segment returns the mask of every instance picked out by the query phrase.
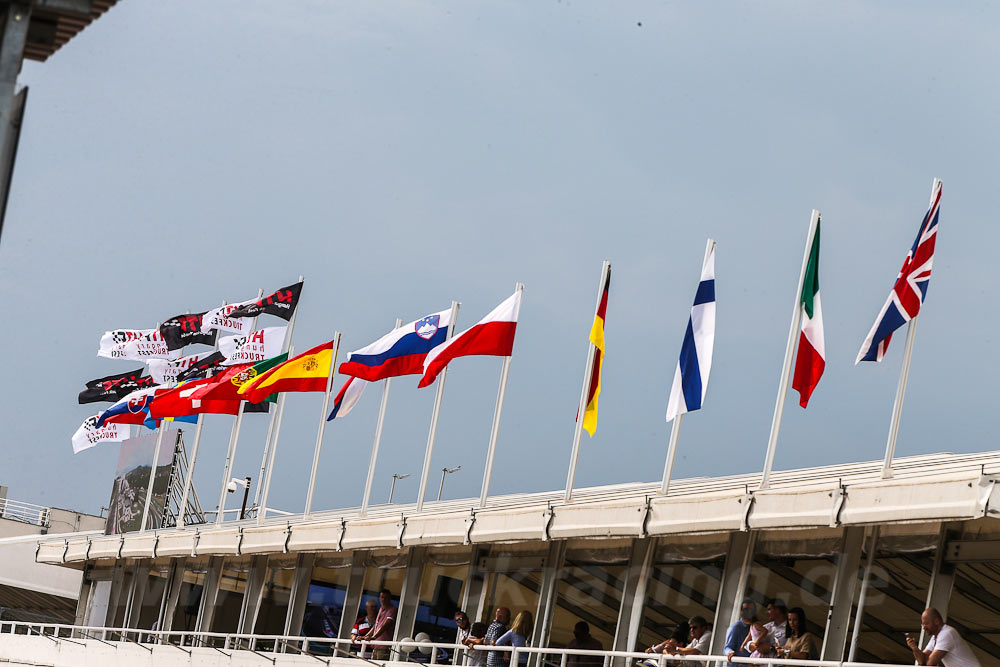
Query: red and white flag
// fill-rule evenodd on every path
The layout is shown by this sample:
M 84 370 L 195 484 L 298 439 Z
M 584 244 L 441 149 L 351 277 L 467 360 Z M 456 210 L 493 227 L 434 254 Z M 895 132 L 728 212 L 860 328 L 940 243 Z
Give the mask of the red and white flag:
M 450 361 L 458 357 L 478 355 L 491 356 L 511 356 L 516 330 L 521 300 L 521 289 L 517 289 L 514 293 L 474 326 L 458 334 L 448 341 L 431 350 L 424 361 L 424 373 L 417 387 L 424 387 L 432 384 L 440 372 L 444 370 Z

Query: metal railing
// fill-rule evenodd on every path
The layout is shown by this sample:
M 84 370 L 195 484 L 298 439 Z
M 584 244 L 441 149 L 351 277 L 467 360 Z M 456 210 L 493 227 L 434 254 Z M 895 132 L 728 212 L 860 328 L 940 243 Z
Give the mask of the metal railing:
M 38 505 L 12 500 L 5 498 L 0 498 L 0 518 L 13 520 L 43 527 L 47 527 L 49 523 L 50 508 Z
M 728 662 L 725 655 L 675 655 L 622 651 L 605 651 L 561 648 L 490 646 L 467 647 L 461 644 L 443 642 L 417 641 L 413 639 L 361 642 L 360 647 L 349 639 L 274 635 L 184 631 L 170 631 L 11 621 L 0 621 L 0 643 L 4 634 L 35 635 L 54 641 L 92 640 L 105 644 L 116 642 L 141 645 L 148 650 L 157 645 L 171 646 L 190 653 L 189 648 L 206 648 L 221 652 L 248 651 L 272 660 L 280 654 L 291 652 L 309 656 L 330 665 L 330 657 L 354 658 L 380 667 L 393 662 L 416 662 L 434 665 L 460 664 L 459 657 L 462 652 L 477 651 L 492 651 L 510 653 L 510 665 L 518 665 L 521 656 L 538 656 L 547 667 L 566 667 L 570 656 L 593 658 L 595 666 L 599 660 L 607 667 L 616 659 L 628 663 L 641 662 L 652 667 L 667 667 L 676 662 L 723 666 Z M 899 664 L 820 660 L 732 657 L 730 664 L 777 665 L 793 667 L 910 667 Z M 412 660 L 410 656 L 415 652 L 426 655 L 426 660 Z M 545 660 L 545 656 L 556 656 L 559 661 Z M 446 663 L 439 660 L 442 655 L 448 656 Z M 389 657 L 380 657 L 379 653 L 388 653 Z

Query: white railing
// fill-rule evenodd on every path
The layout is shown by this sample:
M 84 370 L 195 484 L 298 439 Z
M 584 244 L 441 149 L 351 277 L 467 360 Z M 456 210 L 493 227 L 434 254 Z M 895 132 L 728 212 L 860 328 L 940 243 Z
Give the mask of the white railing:
M 0 518 L 14 520 L 35 525 L 42 527 L 47 527 L 49 523 L 50 508 L 34 504 L 11 500 L 6 498 L 0 498 Z
M 621 651 L 604 651 L 558 648 L 476 646 L 472 649 L 461 644 L 438 642 L 418 642 L 412 639 L 362 642 L 357 654 L 351 652 L 352 640 L 314 637 L 183 631 L 167 631 L 11 621 L 0 621 L 0 643 L 4 634 L 36 635 L 58 642 L 80 643 L 78 639 L 91 640 L 105 644 L 122 643 L 137 644 L 152 652 L 152 645 L 167 645 L 189 653 L 189 648 L 205 647 L 220 651 L 249 651 L 271 659 L 276 654 L 291 652 L 310 656 L 329 665 L 330 661 L 321 656 L 353 658 L 382 667 L 388 662 L 413 662 L 409 656 L 416 651 L 428 656 L 426 664 L 437 665 L 457 664 L 460 652 L 473 650 L 511 653 L 510 665 L 519 665 L 519 656 L 558 656 L 559 662 L 545 661 L 546 665 L 566 667 L 569 656 L 601 658 L 604 667 L 609 667 L 613 659 L 648 661 L 658 667 L 667 667 L 667 663 L 686 662 L 710 666 L 727 664 L 726 656 L 708 655 L 687 656 Z M 776 665 L 796 667 L 911 667 L 899 664 L 767 658 L 747 658 L 733 657 L 730 664 Z M 359 657 L 379 649 L 390 652 L 390 658 Z M 448 662 L 438 662 L 442 652 L 452 651 Z

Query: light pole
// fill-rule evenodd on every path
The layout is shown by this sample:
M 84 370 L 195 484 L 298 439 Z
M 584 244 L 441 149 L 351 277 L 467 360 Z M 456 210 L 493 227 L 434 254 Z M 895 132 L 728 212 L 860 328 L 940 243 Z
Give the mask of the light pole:
M 450 468 L 444 467 L 442 470 L 441 483 L 440 481 L 439 490 L 437 496 L 437 500 L 440 501 L 442 496 L 444 481 L 447 474 L 453 473 L 461 470 L 462 466 L 461 465 L 454 468 Z
M 401 474 L 397 473 L 394 473 L 389 495 L 388 499 L 388 503 L 391 504 L 393 498 L 394 488 L 397 480 L 405 479 L 411 475 L 408 473 Z
M 227 486 L 227 492 L 234 493 L 237 487 L 241 485 L 244 489 L 244 496 L 240 512 L 239 519 L 242 520 L 245 518 L 245 514 L 249 491 L 251 484 L 251 477 L 248 476 L 244 479 L 232 478 Z

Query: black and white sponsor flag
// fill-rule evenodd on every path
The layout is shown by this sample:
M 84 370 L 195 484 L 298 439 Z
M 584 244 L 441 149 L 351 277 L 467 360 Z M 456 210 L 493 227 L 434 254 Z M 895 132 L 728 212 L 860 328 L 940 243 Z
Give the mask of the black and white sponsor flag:
M 254 301 L 247 305 L 230 312 L 229 318 L 238 318 L 255 317 L 263 314 L 271 314 L 282 318 L 286 321 L 290 320 L 296 308 L 302 288 L 302 283 L 298 282 L 280 289 L 269 295 Z
M 97 356 L 108 358 L 128 359 L 131 357 L 126 356 L 126 348 L 128 344 L 137 341 L 144 340 L 146 336 L 155 332 L 155 329 L 145 329 L 141 330 L 131 329 L 115 329 L 117 330 L 107 331 L 101 338 Z
M 284 343 L 287 326 L 269 327 L 253 332 L 247 336 L 231 336 L 219 338 L 219 351 L 226 356 L 223 365 L 262 361 L 281 354 Z
M 217 334 L 213 331 L 203 332 L 202 327 L 203 317 L 205 313 L 179 315 L 165 320 L 159 327 L 159 331 L 169 350 L 178 350 L 190 344 L 201 344 L 214 345 Z
M 99 415 L 95 415 L 85 420 L 72 437 L 72 443 L 74 454 L 94 446 L 102 442 L 116 442 L 128 439 L 130 434 L 130 427 L 126 424 L 109 423 L 99 428 L 96 426 Z
M 179 358 L 180 350 L 171 350 L 159 330 L 153 330 L 140 339 L 130 341 L 124 345 L 124 359 L 144 361 L 157 358 L 175 360 Z
M 206 377 L 212 369 L 220 368 L 226 357 L 220 352 L 217 351 L 209 353 L 203 358 L 191 364 L 189 368 L 180 372 L 175 379 L 178 382 Z
M 165 359 L 150 359 L 147 363 L 153 383 L 163 385 L 173 385 L 177 383 L 179 375 L 201 361 L 216 353 L 214 350 L 193 355 L 185 356 L 173 361 Z
M 143 387 L 156 384 L 151 377 L 142 375 L 143 368 L 133 371 L 112 375 L 86 382 L 86 389 L 79 394 L 77 401 L 81 404 L 106 401 L 111 402 L 116 402 L 131 392 Z
M 208 332 L 214 330 L 228 331 L 243 335 L 251 333 L 253 322 L 250 318 L 233 318 L 229 317 L 230 313 L 244 307 L 256 304 L 256 300 L 243 301 L 245 302 L 231 304 L 207 311 L 203 316 L 201 326 L 202 332 Z

